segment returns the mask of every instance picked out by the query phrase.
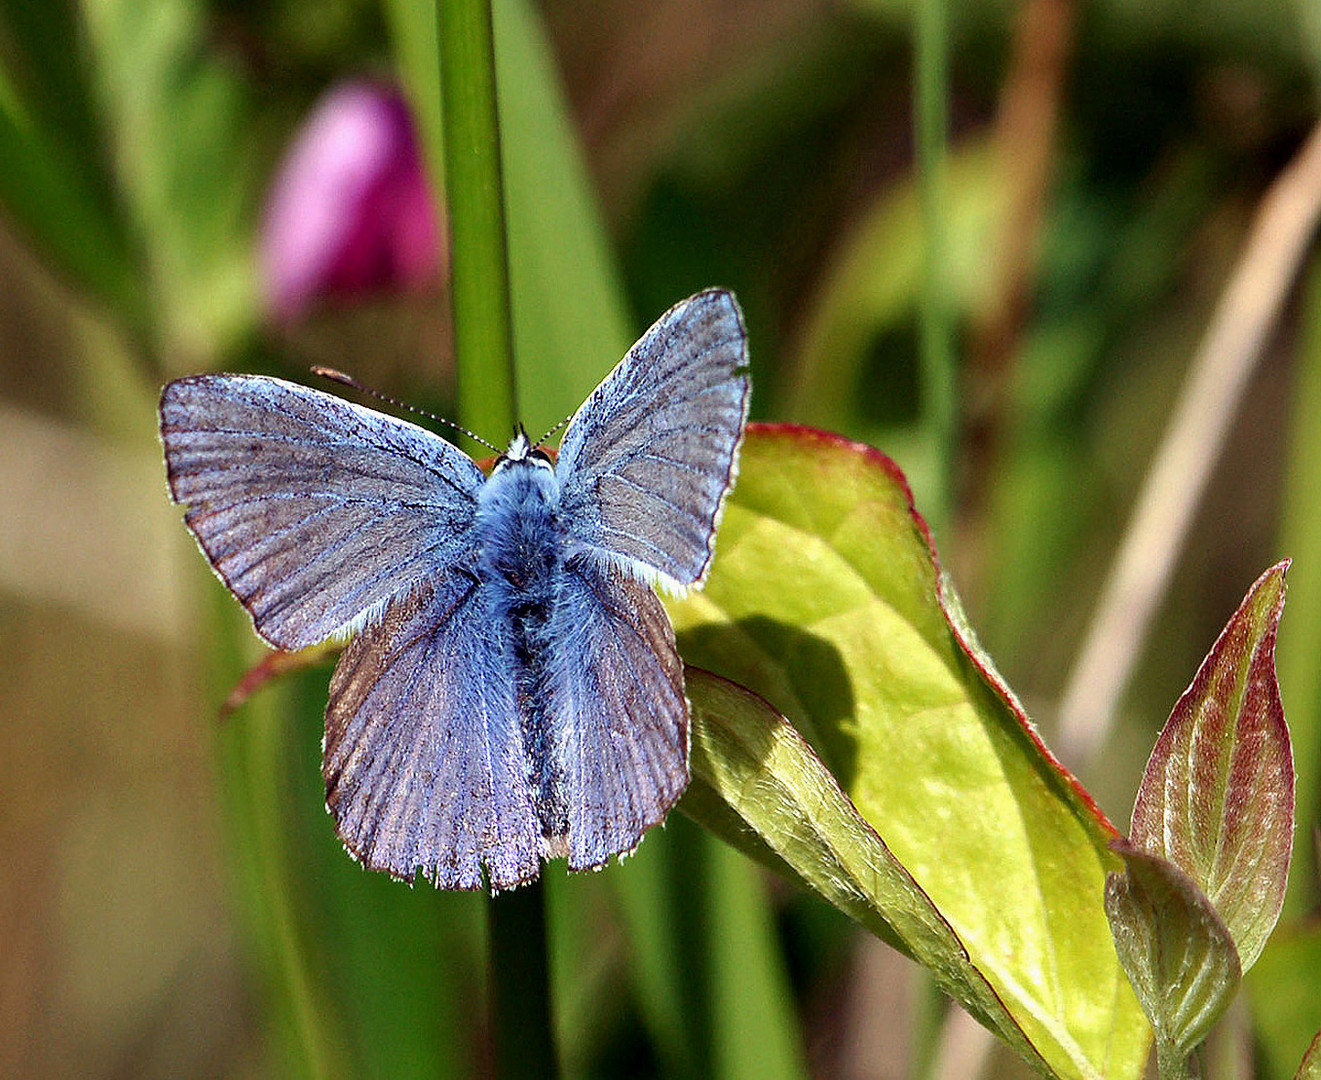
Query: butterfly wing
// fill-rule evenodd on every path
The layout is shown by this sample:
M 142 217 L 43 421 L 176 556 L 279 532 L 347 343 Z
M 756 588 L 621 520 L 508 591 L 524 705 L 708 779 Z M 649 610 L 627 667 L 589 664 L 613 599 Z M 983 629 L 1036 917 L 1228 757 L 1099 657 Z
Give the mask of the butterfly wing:
M 712 558 L 716 524 L 724 497 L 731 486 L 748 405 L 749 389 L 746 335 L 739 307 L 730 292 L 714 289 L 697 294 L 660 317 L 574 415 L 562 443 L 557 463 L 562 517 L 575 540 L 624 559 L 634 573 L 682 587 L 700 582 Z
M 558 844 L 572 871 L 600 865 L 613 855 L 632 851 L 646 829 L 662 820 L 688 782 L 688 710 L 683 689 L 682 666 L 667 615 L 652 589 L 616 563 L 589 555 L 571 561 L 564 569 L 551 637 L 559 644 L 549 669 L 549 714 L 559 786 L 558 801 L 568 833 Z
M 342 653 L 331 681 L 323 765 L 328 805 L 344 843 L 364 865 L 410 881 L 418 869 L 439 887 L 479 888 L 485 865 L 492 889 L 509 888 L 538 875 L 543 843 L 528 788 L 528 767 L 520 736 L 507 622 L 486 617 L 483 585 L 460 568 L 438 576 L 388 608 L 381 622 L 365 629 Z
M 419 427 L 296 384 L 260 376 L 207 375 L 177 380 L 164 387 L 160 404 L 161 433 L 173 499 L 187 508 L 185 519 L 217 573 L 250 612 L 259 635 L 275 646 L 292 650 L 316 643 L 343 629 L 454 559 L 464 546 L 475 515 L 475 494 L 484 479 L 474 464 L 456 448 Z

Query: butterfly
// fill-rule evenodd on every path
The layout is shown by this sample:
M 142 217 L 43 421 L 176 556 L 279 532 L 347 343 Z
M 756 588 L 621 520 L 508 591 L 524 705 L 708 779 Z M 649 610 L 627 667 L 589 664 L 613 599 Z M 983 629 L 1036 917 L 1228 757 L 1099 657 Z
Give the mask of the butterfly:
M 718 519 L 735 477 L 751 391 L 743 316 L 731 292 L 711 288 L 675 305 L 646 332 L 571 418 L 554 461 L 519 429 L 488 477 L 457 447 L 419 426 L 291 382 L 257 375 L 199 375 L 170 382 L 160 396 L 160 429 L 172 497 L 216 573 L 247 610 L 260 637 L 278 649 L 295 650 L 332 638 L 349 638 L 331 677 L 322 757 L 327 806 L 346 849 L 364 865 L 412 882 L 418 872 L 441 888 L 505 890 L 538 877 L 543 859 L 566 858 L 571 870 L 592 869 L 633 850 L 688 785 L 689 711 L 673 630 L 652 586 L 679 592 L 702 583 L 712 560 Z

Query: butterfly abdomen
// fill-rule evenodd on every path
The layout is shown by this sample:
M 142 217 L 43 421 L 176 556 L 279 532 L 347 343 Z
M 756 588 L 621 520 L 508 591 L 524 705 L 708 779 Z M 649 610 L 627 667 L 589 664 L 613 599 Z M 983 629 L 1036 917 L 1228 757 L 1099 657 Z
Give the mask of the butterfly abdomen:
M 544 835 L 556 847 L 567 830 L 567 813 L 563 797 L 562 769 L 556 761 L 549 734 L 547 682 L 552 645 L 549 630 L 563 570 L 563 545 L 558 517 L 558 485 L 552 471 L 532 461 L 506 461 L 488 481 L 480 493 L 477 529 L 481 544 L 478 573 L 487 589 L 487 617 L 504 623 L 509 628 L 521 735 L 528 768 L 528 778 Z

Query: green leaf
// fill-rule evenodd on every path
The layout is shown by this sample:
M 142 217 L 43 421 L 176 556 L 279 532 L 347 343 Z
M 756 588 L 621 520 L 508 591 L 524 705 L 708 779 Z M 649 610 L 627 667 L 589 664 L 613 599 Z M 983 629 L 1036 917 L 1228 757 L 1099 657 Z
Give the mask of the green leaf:
M 520 420 L 538 434 L 571 413 L 619 359 L 632 341 L 621 289 L 600 214 L 558 82 L 557 68 L 534 6 L 523 0 L 496 0 L 493 11 Z M 797 1053 L 784 1045 L 795 1024 L 783 976 L 738 980 L 740 961 L 726 950 L 703 949 L 708 929 L 725 921 L 732 898 L 701 889 L 691 901 L 697 934 L 684 936 L 663 913 L 673 909 L 689 863 L 718 866 L 722 854 L 702 835 L 685 846 L 662 832 L 647 839 L 647 858 L 662 870 L 659 876 L 633 875 L 628 864 L 600 879 L 603 886 L 612 888 L 630 935 L 632 969 L 644 1017 L 662 1058 L 697 1075 L 723 1075 L 722 1035 L 736 1026 L 738 1014 L 756 1016 L 756 1027 L 783 1032 L 758 1058 L 767 1078 L 802 1075 Z M 755 933 L 754 955 L 768 955 L 775 949 L 768 899 L 755 879 L 736 891 L 744 911 L 759 913 L 743 933 Z M 565 970 L 555 997 L 562 999 L 569 983 L 583 977 Z M 672 999 L 677 969 L 681 994 L 677 1013 Z
M 511 288 L 514 302 L 514 335 L 521 419 L 539 434 L 573 412 L 632 342 L 622 292 L 587 170 L 560 90 L 555 60 L 533 6 L 523 0 L 497 0 L 493 8 L 504 161 Z
M 790 1080 L 807 1076 L 797 1013 L 763 873 L 709 833 L 675 814 L 662 829 L 651 830 L 636 853 L 605 872 L 627 923 L 636 992 L 660 1059 L 662 1075 L 679 1078 Z
M 1291 410 L 1284 489 L 1280 493 L 1279 551 L 1311 552 L 1321 531 L 1321 259 L 1314 255 L 1308 273 L 1309 280 L 1300 305 L 1301 330 L 1290 394 Z M 1291 615 L 1288 632 L 1278 646 L 1276 659 L 1281 682 L 1289 702 L 1291 731 L 1296 769 L 1296 821 L 1315 823 L 1321 820 L 1321 665 L 1316 662 L 1321 653 L 1321 562 L 1309 557 L 1291 569 L 1289 587 Z M 1307 827 L 1297 830 L 1285 914 L 1298 917 L 1321 901 L 1321 868 L 1314 836 Z
M 1134 806 L 1130 842 L 1136 849 L 1165 858 L 1186 873 L 1207 896 L 1232 935 L 1243 970 L 1251 968 L 1278 918 L 1287 883 L 1294 824 L 1294 778 L 1290 741 L 1275 673 L 1274 648 L 1284 597 L 1286 562 L 1271 568 L 1256 581 L 1206 657 L 1191 684 L 1177 702 L 1149 760 Z
M 815 832 L 769 815 L 759 827 L 744 820 L 745 848 L 767 850 L 811 888 L 833 859 L 874 867 L 875 882 L 840 885 L 852 899 L 841 905 L 887 939 L 932 964 L 968 1009 L 1023 1051 L 1024 1039 L 1059 1076 L 1138 1077 L 1151 1035 L 1117 961 L 1101 903 L 1105 872 L 1116 865 L 1107 845 L 1116 833 L 1073 779 L 1049 756 L 1015 700 L 971 638 L 901 475 L 891 461 L 867 447 L 801 428 L 751 425 L 743 448 L 739 482 L 727 506 L 712 574 L 704 591 L 669 605 L 685 659 L 755 691 L 809 740 L 877 838 L 868 842 L 841 809 Z M 744 773 L 721 791 L 797 791 L 784 813 L 811 812 L 821 783 L 806 780 L 800 754 L 793 764 L 771 759 L 753 741 L 740 764 L 734 747 L 716 745 L 707 758 Z M 728 836 L 732 822 L 697 796 L 688 808 Z M 1004 1012 L 985 1006 L 977 981 L 988 983 Z M 700 693 L 692 695 L 699 716 L 712 707 Z
M 1159 1039 L 1178 1056 L 1186 1058 L 1201 1041 L 1232 1000 L 1242 975 L 1231 935 L 1212 904 L 1188 875 L 1164 858 L 1144 852 L 1123 841 L 1116 841 L 1115 850 L 1124 858 L 1127 871 L 1107 876 L 1105 903 L 1120 960 Z
M 759 871 L 724 845 L 711 845 L 707 884 L 710 897 L 709 969 L 714 1003 L 713 1076 L 729 1080 L 769 1080 L 776 1077 L 805 1079 L 808 1075 L 788 975 Z
M 383 9 L 388 22 L 394 65 L 409 102 L 424 151 L 431 186 L 439 203 L 443 206 L 445 185 L 441 83 L 441 75 L 439 62 L 438 13 L 434 0 L 385 0 Z
M 686 687 L 693 704 L 692 782 L 679 807 L 741 850 L 831 902 L 882 938 L 932 970 L 942 988 L 1030 1060 L 1038 1056 L 986 981 L 968 959 L 955 933 L 838 786 L 826 767 L 789 722 L 749 691 L 700 669 L 687 668 Z
M 283 770 L 290 756 L 285 721 L 296 712 L 293 688 L 276 684 L 244 704 L 240 711 L 215 729 L 215 749 L 220 777 L 219 794 L 227 825 L 227 839 L 235 868 L 238 899 L 243 911 L 261 985 L 264 1024 L 278 1060 L 277 1073 L 295 1080 L 334 1080 L 341 1075 L 345 1053 L 342 1019 L 330 982 L 316 977 L 314 949 L 298 917 L 298 869 L 303 863 L 284 799 L 288 795 Z M 253 644 L 250 622 L 211 576 L 206 574 L 208 629 L 207 672 L 214 700 L 219 701 L 247 667 Z
M 188 370 L 214 360 L 250 329 L 256 308 L 249 210 L 252 196 L 250 105 L 246 87 L 235 71 L 206 52 L 206 14 L 199 0 L 86 0 L 82 5 L 92 84 L 108 132 L 118 190 L 144 261 L 157 343 L 171 370 Z
M 0 14 L 0 31 L 6 46 L 0 65 L 0 158 L 6 165 L 0 172 L 0 198 L 9 216 L 47 262 L 113 310 L 130 328 L 140 331 L 145 302 L 124 223 L 118 213 L 91 105 L 82 51 L 73 44 L 79 39 L 72 5 L 11 3 Z

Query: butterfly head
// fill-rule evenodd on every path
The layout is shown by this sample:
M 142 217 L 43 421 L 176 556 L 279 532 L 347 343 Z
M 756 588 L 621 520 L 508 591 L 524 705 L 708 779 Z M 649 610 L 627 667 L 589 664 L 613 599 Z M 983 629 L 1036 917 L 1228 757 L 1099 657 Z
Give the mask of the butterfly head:
M 506 450 L 496 461 L 493 472 L 498 472 L 511 465 L 518 464 L 525 464 L 553 472 L 553 465 L 548 454 L 537 445 L 533 444 L 522 424 L 518 424 Z

